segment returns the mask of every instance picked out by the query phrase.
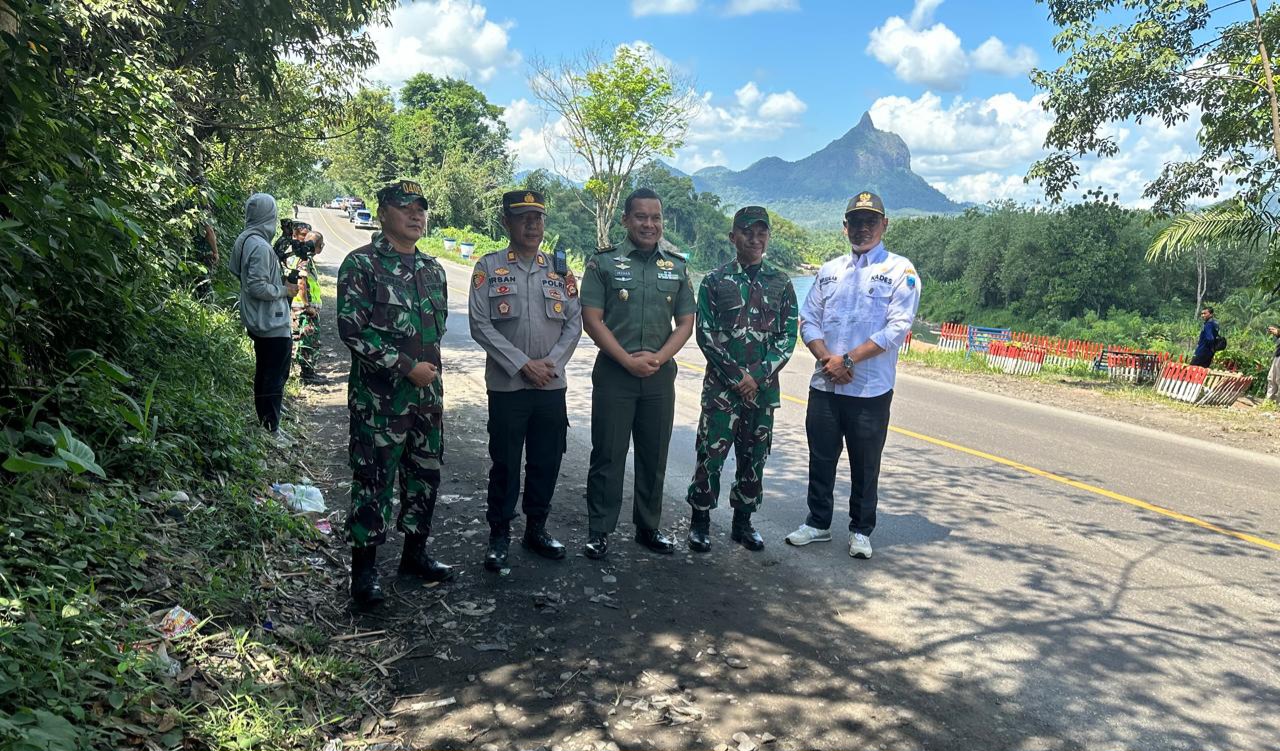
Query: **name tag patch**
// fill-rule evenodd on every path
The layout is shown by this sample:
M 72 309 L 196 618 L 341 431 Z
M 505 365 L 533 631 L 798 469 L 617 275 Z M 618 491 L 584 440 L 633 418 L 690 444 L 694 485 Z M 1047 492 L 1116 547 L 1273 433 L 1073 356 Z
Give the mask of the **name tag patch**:
M 673 280 L 677 281 L 680 280 L 680 275 L 676 273 L 671 271 L 659 271 L 656 277 L 660 280 Z
M 894 280 L 883 274 L 876 274 L 871 277 L 871 281 L 886 284 L 892 285 Z

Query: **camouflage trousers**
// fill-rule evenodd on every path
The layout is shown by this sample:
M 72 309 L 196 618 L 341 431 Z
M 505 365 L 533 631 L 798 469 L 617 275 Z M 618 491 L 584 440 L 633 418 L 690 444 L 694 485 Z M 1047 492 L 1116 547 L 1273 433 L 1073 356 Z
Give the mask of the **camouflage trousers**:
M 354 548 L 384 544 L 390 523 L 395 490 L 399 489 L 400 507 L 395 527 L 405 534 L 430 535 L 432 519 L 440 482 L 443 451 L 442 411 L 436 410 L 418 415 L 359 415 L 352 413 L 350 425 L 350 462 L 353 474 L 351 511 L 347 521 L 348 536 Z
M 753 512 L 760 508 L 763 498 L 763 470 L 770 451 L 773 429 L 774 407 L 749 407 L 739 403 L 728 409 L 719 408 L 727 405 L 704 400 L 704 409 L 700 418 L 696 440 L 696 461 L 694 474 L 687 493 L 687 501 L 696 510 L 710 510 L 718 505 L 721 473 L 730 448 L 735 449 L 736 475 L 730 494 L 730 506 Z
M 316 358 L 321 341 L 318 326 L 319 312 L 313 314 L 302 308 L 293 308 L 291 312 L 293 328 L 293 337 L 297 344 L 295 348 L 295 360 L 304 373 L 315 370 Z

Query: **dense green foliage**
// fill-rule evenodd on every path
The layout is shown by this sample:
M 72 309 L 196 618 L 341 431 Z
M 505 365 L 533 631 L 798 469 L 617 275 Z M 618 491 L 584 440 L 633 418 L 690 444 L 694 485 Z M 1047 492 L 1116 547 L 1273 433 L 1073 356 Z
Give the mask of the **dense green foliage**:
M 233 291 L 222 284 L 208 302 L 190 294 L 207 273 L 194 240 L 210 217 L 219 228 L 224 259 L 241 224 L 240 201 L 255 188 L 287 198 L 311 180 L 314 143 L 343 118 L 345 80 L 371 60 L 372 47 L 359 30 L 380 19 L 388 4 L 346 1 L 193 3 L 143 0 L 61 3 L 3 0 L 0 9 L 0 245 L 0 457 L 0 541 L 0 748 L 83 749 L 140 745 L 150 736 L 164 746 L 216 746 L 221 728 L 212 707 L 257 691 L 251 684 L 224 683 L 221 693 L 206 698 L 179 693 L 161 660 L 129 645 L 148 636 L 149 611 L 177 604 L 236 623 L 255 622 L 265 594 L 258 586 L 267 547 L 294 549 L 309 530 L 279 508 L 257 507 L 252 500 L 271 465 L 251 408 L 251 357 L 236 315 L 221 304 Z M 274 717 L 304 726 L 308 720 L 283 703 Z M 184 502 L 153 495 L 151 489 L 178 487 L 188 494 Z M 195 659 L 195 645 L 174 643 L 184 661 Z M 299 682 L 299 696 L 315 687 Z
M 508 130 L 501 118 L 502 108 L 491 104 L 480 91 L 462 81 L 421 73 L 409 79 L 401 91 L 399 108 L 387 88 L 363 89 L 356 93 L 347 134 L 329 142 L 322 148 L 328 185 L 337 191 L 324 198 L 325 202 L 337 194 L 353 194 L 371 204 L 378 188 L 397 178 L 419 181 L 430 204 L 432 223 L 483 228 L 490 233 L 500 231 L 496 218 L 502 187 L 511 181 L 513 160 L 507 149 Z

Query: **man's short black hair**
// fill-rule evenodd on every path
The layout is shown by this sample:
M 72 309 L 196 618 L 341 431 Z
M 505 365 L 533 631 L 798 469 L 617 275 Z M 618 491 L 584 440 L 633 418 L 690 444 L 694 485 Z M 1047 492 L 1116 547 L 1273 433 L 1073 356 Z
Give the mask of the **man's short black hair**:
M 661 206 L 661 200 L 657 193 L 650 188 L 642 187 L 631 192 L 626 198 L 624 202 L 624 214 L 631 214 L 634 200 L 658 200 Z
M 1212 307 L 1208 306 L 1204 306 L 1201 311 L 1207 311 L 1212 315 L 1214 315 L 1214 310 Z

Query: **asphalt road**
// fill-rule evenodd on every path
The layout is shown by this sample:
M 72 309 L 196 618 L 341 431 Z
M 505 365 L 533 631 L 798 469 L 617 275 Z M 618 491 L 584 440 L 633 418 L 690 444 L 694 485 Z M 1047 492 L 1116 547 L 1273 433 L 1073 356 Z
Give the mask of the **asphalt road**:
M 833 542 L 793 550 L 781 538 L 803 520 L 807 458 L 803 415 L 812 358 L 801 348 L 782 378 L 784 397 L 767 474 L 765 509 L 755 518 L 768 543 L 758 581 L 778 598 L 773 617 L 813 645 L 830 668 L 856 664 L 860 681 L 873 669 L 886 677 L 905 675 L 936 711 L 902 715 L 922 747 L 947 736 L 941 728 L 979 716 L 988 738 L 958 745 L 975 748 L 1280 749 L 1280 459 L 914 377 L 899 376 L 881 482 L 880 516 L 872 561 L 850 560 L 839 514 Z M 682 497 L 692 471 L 703 358 L 692 341 L 680 355 L 677 413 L 666 482 L 666 519 L 674 523 L 688 514 Z M 482 389 L 482 372 L 449 372 L 449 350 L 475 352 L 465 317 L 469 269 L 445 262 L 450 281 L 450 314 L 445 357 L 446 390 Z M 589 373 L 596 349 L 584 335 L 569 372 L 570 455 L 589 453 Z M 368 240 L 335 211 L 302 210 L 330 240 L 323 263 L 332 274 L 345 251 Z M 759 705 L 784 709 L 793 700 L 781 686 Z M 851 723 L 834 707 L 813 723 Z M 717 532 L 726 530 L 730 511 L 722 507 L 713 518 Z M 726 536 L 711 555 L 729 555 Z M 837 486 L 838 510 L 848 489 Z

